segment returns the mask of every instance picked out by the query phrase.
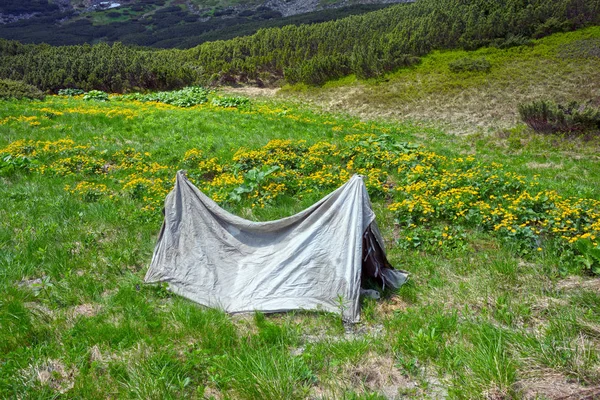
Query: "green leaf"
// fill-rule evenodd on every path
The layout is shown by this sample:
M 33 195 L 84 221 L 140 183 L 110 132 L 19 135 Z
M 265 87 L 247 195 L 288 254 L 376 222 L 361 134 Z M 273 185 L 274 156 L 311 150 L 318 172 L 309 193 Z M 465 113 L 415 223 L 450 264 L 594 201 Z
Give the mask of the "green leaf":
M 583 254 L 587 254 L 589 250 L 590 250 L 594 247 L 593 246 L 592 242 L 588 239 L 581 239 L 576 241 L 574 245 L 577 251 L 578 251 Z
M 600 248 L 597 247 L 589 249 L 589 255 L 598 263 L 600 263 Z

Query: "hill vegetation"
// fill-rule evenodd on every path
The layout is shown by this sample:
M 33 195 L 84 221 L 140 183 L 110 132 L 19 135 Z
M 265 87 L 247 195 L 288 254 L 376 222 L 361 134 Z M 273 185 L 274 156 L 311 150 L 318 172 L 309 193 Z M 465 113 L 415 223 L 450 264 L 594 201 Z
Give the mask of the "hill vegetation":
M 600 383 L 598 279 L 590 279 L 600 265 L 595 256 L 598 247 L 600 206 L 598 141 L 557 142 L 549 136 L 535 136 L 516 149 L 509 138 L 456 137 L 416 125 L 377 123 L 300 109 L 275 102 L 233 102 L 205 92 L 206 100 L 193 107 L 177 107 L 169 96 L 112 96 L 99 101 L 70 96 L 47 96 L 44 101 L 0 101 L 0 336 L 0 397 L 147 398 L 212 398 L 270 399 L 337 398 L 364 399 L 446 397 L 461 399 L 558 397 L 569 393 L 582 398 Z M 410 272 L 412 280 L 397 293 L 386 293 L 383 300 L 362 299 L 362 323 L 344 327 L 337 315 L 301 312 L 233 318 L 217 310 L 204 309 L 159 287 L 142 284 L 162 218 L 161 206 L 177 169 L 187 169 L 191 180 L 231 212 L 253 220 L 274 219 L 292 214 L 317 201 L 353 173 L 364 174 L 392 264 Z M 570 179 L 557 184 L 557 175 L 571 175 Z M 187 100 L 189 92 L 170 95 Z
M 431 398 L 476 399 L 590 398 L 598 395 L 600 380 L 600 138 L 597 131 L 600 58 L 600 29 L 597 25 L 600 0 L 503 0 L 499 1 L 421 0 L 415 3 L 321 24 L 262 30 L 253 36 L 209 43 L 187 50 L 157 50 L 105 44 L 55 47 L 0 40 L 0 238 L 0 398 L 125 398 L 348 399 Z M 191 181 L 228 211 L 253 221 L 280 219 L 310 206 L 355 174 L 363 174 L 392 265 L 410 273 L 410 281 L 397 291 L 383 291 L 381 300 L 361 298 L 361 323 L 345 326 L 337 314 L 304 311 L 236 316 L 201 307 L 158 286 L 142 282 L 162 223 L 162 205 L 179 169 L 185 169 Z M 199 83 L 280 82 L 289 81 L 278 98 L 265 100 L 235 97 L 193 85 Z M 473 135 L 448 135 L 444 122 L 455 132 Z M 60 95 L 45 95 L 31 84 Z
M 409 68 L 404 68 L 380 78 L 360 79 L 353 75 L 329 82 L 320 87 L 298 84 L 285 86 L 277 93 L 278 97 L 314 106 L 326 111 L 344 111 L 362 118 L 376 118 L 400 120 L 408 119 L 444 125 L 448 131 L 459 134 L 482 132 L 486 133 L 511 130 L 520 120 L 518 105 L 539 101 L 553 101 L 567 106 L 569 102 L 576 101 L 582 106 L 599 107 L 600 82 L 597 72 L 600 68 L 600 28 L 596 26 L 571 32 L 554 34 L 545 38 L 528 40 L 521 45 L 504 48 L 490 46 L 471 51 L 459 50 L 445 50 L 435 51 L 421 58 L 421 62 Z
M 24 14 L 28 13 L 51 12 L 58 10 L 59 6 L 55 4 L 51 3 L 46 0 L 33 0 L 24 2 L 19 0 L 4 0 L 0 6 L 0 13 L 7 14 L 17 15 Z
M 24 43 L 45 43 L 53 45 L 72 45 L 102 42 L 120 42 L 130 45 L 158 48 L 189 48 L 207 41 L 222 40 L 256 33 L 259 29 L 289 25 L 310 24 L 343 18 L 347 16 L 365 13 L 383 8 L 386 4 L 359 4 L 333 9 L 328 9 L 283 17 L 281 13 L 267 7 L 256 7 L 235 13 L 231 8 L 214 7 L 206 9 L 202 12 L 166 0 L 147 0 L 140 2 L 131 2 L 115 8 L 77 13 L 73 10 L 60 10 L 53 4 L 47 4 L 45 9 L 21 2 L 13 7 L 4 7 L 7 11 L 36 12 L 41 15 L 4 25 L 0 24 L 0 38 L 20 41 Z
M 29 85 L 20 81 L 4 80 L 0 79 L 0 100 L 18 99 L 36 99 L 41 100 L 45 98 L 44 93 L 37 88 L 31 85 Z
M 555 32 L 571 30 L 599 22 L 600 0 L 585 1 L 563 0 L 550 2 L 538 0 L 489 2 L 482 0 L 465 3 L 457 0 L 421 0 L 413 4 L 395 6 L 366 14 L 313 25 L 290 26 L 262 30 L 251 36 L 207 43 L 188 50 L 170 50 L 152 51 L 115 44 L 54 47 L 43 45 L 25 45 L 8 41 L 0 41 L 0 77 L 24 81 L 43 90 L 56 91 L 63 88 L 99 89 L 114 92 L 179 88 L 187 85 L 242 82 L 271 83 L 285 80 L 292 83 L 320 84 L 352 73 L 361 78 L 380 76 L 398 68 L 415 64 L 418 58 L 434 50 L 455 48 L 474 49 L 488 45 L 507 47 L 524 43 L 530 38 L 542 37 Z

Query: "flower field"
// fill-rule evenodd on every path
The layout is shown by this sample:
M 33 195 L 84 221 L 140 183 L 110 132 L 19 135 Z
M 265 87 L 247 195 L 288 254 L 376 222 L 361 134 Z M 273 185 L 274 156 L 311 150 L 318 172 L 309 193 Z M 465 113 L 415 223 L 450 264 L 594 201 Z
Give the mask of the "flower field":
M 510 135 L 457 137 L 418 124 L 367 122 L 339 115 L 320 113 L 277 101 L 234 100 L 211 93 L 199 104 L 165 104 L 174 97 L 110 96 L 108 101 L 85 100 L 81 97 L 49 96 L 43 101 L 0 101 L 0 292 L 0 398 L 218 398 L 265 399 L 346 398 L 350 399 L 417 398 L 532 398 L 532 387 L 547 398 L 546 387 L 583 391 L 600 384 L 598 269 L 600 265 L 600 200 L 597 143 L 568 141 L 556 144 L 548 137 L 530 137 L 518 126 Z M 382 300 L 362 299 L 361 323 L 345 327 L 336 315 L 304 312 L 233 317 L 217 310 L 207 310 L 143 280 L 161 223 L 163 202 L 179 169 L 186 170 L 190 180 L 228 211 L 254 221 L 287 217 L 311 205 L 356 174 L 363 174 L 392 265 L 409 272 L 411 280 L 396 293 L 384 292 Z
M 344 134 L 344 127 L 325 121 L 339 137 L 337 141 L 272 140 L 262 147 L 239 149 L 228 159 L 214 157 L 207 149 L 187 148 L 182 158 L 163 165 L 150 154 L 125 146 L 113 152 L 89 142 L 76 142 L 68 137 L 52 141 L 19 139 L 0 149 L 3 169 L 15 168 L 42 175 L 71 176 L 75 183 L 65 185 L 65 191 L 85 201 L 116 201 L 120 196 L 138 200 L 142 211 L 158 214 L 166 195 L 173 185 L 175 172 L 180 169 L 186 169 L 192 182 L 223 206 L 234 208 L 236 203 L 245 204 L 252 208 L 273 206 L 283 197 L 302 199 L 305 195 L 324 195 L 346 182 L 352 174 L 362 174 L 372 199 L 384 199 L 389 210 L 393 212 L 404 233 L 399 239 L 402 246 L 417 247 L 423 244 L 438 245 L 456 245 L 457 236 L 451 234 L 461 227 L 476 227 L 493 232 L 518 244 L 522 251 L 541 251 L 544 239 L 557 238 L 566 246 L 582 239 L 597 247 L 600 236 L 600 200 L 562 197 L 557 191 L 542 189 L 535 176 L 528 178 L 506 170 L 501 163 L 478 163 L 476 156 L 447 157 L 410 143 L 398 141 L 381 127 L 376 135 L 365 123 L 354 123 L 351 129 L 362 133 Z M 133 109 L 112 108 L 108 110 L 91 106 L 70 107 L 59 110 L 43 107 L 39 109 L 41 116 L 5 117 L 2 124 L 26 124 L 40 126 L 39 120 L 54 118 L 69 113 L 131 119 L 152 111 L 148 104 L 132 101 Z M 220 109 L 221 112 L 274 116 L 311 123 L 311 119 L 264 106 L 249 109 Z M 431 227 L 440 223 L 448 226 L 441 234 Z M 150 107 L 171 109 L 175 107 L 158 103 Z

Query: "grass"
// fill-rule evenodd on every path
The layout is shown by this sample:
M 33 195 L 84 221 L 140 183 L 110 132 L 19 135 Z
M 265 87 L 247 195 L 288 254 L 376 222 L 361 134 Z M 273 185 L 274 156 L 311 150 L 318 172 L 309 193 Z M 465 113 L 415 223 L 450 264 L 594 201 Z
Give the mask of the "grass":
M 39 156 L 28 169 L 18 165 L 2 168 L 0 191 L 0 377 L 0 397 L 163 398 L 326 398 L 373 399 L 402 395 L 414 398 L 449 396 L 453 398 L 556 397 L 567 390 L 580 391 L 600 384 L 600 285 L 573 259 L 565 260 L 559 240 L 543 240 L 540 251 L 524 253 L 517 244 L 487 229 L 466 225 L 459 229 L 460 241 L 440 247 L 406 245 L 405 236 L 416 232 L 424 236 L 448 223 L 440 219 L 430 227 L 408 228 L 397 223 L 398 214 L 389 208 L 390 198 L 372 191 L 374 205 L 392 264 L 411 273 L 411 281 L 396 293 L 387 293 L 382 301 L 363 300 L 363 323 L 344 327 L 335 314 L 296 312 L 271 315 L 229 316 L 217 310 L 204 309 L 159 287 L 142 284 L 161 222 L 160 203 L 123 192 L 130 169 L 107 174 L 41 172 L 35 168 L 72 155 L 70 145 L 46 158 Z M 387 134 L 396 141 L 422 145 L 424 150 L 451 158 L 471 155 L 484 165 L 502 161 L 505 171 L 522 175 L 528 180 L 539 174 L 539 186 L 567 197 L 599 199 L 597 142 L 535 136 L 521 126 L 496 135 L 450 136 L 437 129 L 413 123 L 361 123 L 357 118 L 309 111 L 290 104 L 268 101 L 240 110 L 204 105 L 184 109 L 160 104 L 125 101 L 93 102 L 50 96 L 44 102 L 12 101 L 0 102 L 0 149 L 18 140 L 53 141 L 70 138 L 75 145 L 88 145 L 83 154 L 115 162 L 111 155 L 129 148 L 140 154 L 149 153 L 148 160 L 166 166 L 164 188 L 190 149 L 199 149 L 226 167 L 240 148 L 259 150 L 273 139 L 306 141 L 308 146 L 324 141 L 343 148 L 346 134 Z M 222 202 L 229 210 L 250 219 L 270 219 L 296 213 L 328 192 L 328 186 L 281 197 L 254 208 L 249 200 Z M 116 196 L 83 200 L 70 190 L 83 180 L 107 186 Z
M 597 41 L 600 36 L 600 27 L 591 27 L 579 31 L 557 34 L 538 40 L 534 40 L 530 44 L 506 49 L 484 48 L 474 51 L 437 51 L 423 58 L 421 64 L 408 68 L 402 69 L 381 79 L 360 81 L 353 76 L 325 84 L 322 88 L 311 88 L 301 85 L 283 88 L 280 95 L 285 98 L 298 98 L 328 111 L 344 110 L 359 117 L 404 120 L 409 119 L 444 124 L 447 131 L 460 134 L 481 131 L 485 132 L 514 127 L 518 117 L 517 104 L 546 98 L 565 103 L 570 100 L 585 101 L 597 99 L 600 86 L 596 71 L 600 68 L 600 59 L 597 55 Z M 491 64 L 490 72 L 451 72 L 450 65 L 466 58 L 473 60 L 484 59 Z

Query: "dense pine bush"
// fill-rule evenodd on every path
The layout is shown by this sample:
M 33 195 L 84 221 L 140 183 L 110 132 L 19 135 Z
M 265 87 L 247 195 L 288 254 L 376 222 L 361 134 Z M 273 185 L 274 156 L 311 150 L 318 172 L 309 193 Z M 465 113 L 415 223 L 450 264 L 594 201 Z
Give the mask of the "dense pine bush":
M 11 99 L 21 99 L 26 98 L 43 100 L 45 96 L 43 92 L 36 87 L 28 84 L 21 81 L 16 81 L 8 79 L 0 79 L 0 100 Z
M 530 127 L 537 132 L 544 133 L 575 133 L 600 132 L 600 109 L 588 105 L 575 102 L 571 102 L 565 105 L 555 103 L 551 101 L 541 100 L 519 105 L 519 113 L 523 121 Z
M 289 82 L 317 84 L 352 73 L 361 78 L 376 77 L 402 66 L 411 65 L 419 57 L 437 49 L 463 48 L 468 50 L 486 46 L 512 46 L 526 43 L 532 38 L 600 23 L 600 0 L 500 0 L 496 1 L 482 0 L 419 0 L 412 4 L 394 6 L 366 14 L 318 24 L 258 30 L 256 34 L 225 41 L 208 42 L 187 50 L 155 50 L 127 47 L 119 43 L 75 46 L 26 45 L 0 39 L 0 78 L 18 79 L 37 86 L 43 90 L 56 90 L 66 87 L 77 87 L 87 90 L 96 89 L 115 93 L 150 90 L 169 90 L 186 86 L 255 81 L 276 82 L 284 77 Z M 474 62 L 457 68 L 485 68 L 485 63 Z

